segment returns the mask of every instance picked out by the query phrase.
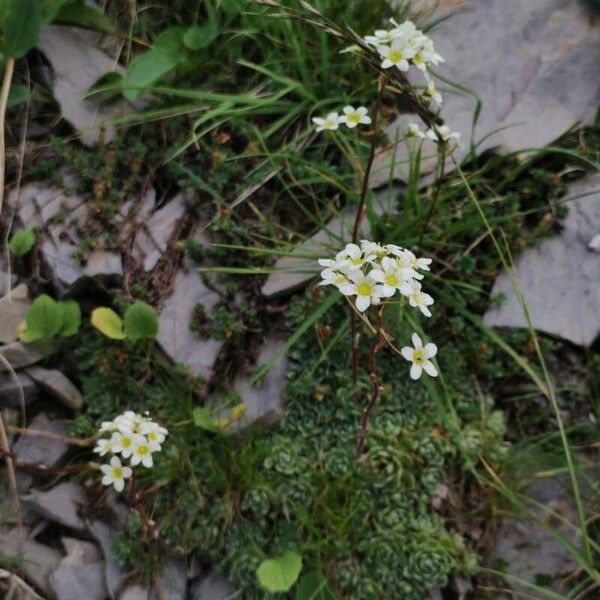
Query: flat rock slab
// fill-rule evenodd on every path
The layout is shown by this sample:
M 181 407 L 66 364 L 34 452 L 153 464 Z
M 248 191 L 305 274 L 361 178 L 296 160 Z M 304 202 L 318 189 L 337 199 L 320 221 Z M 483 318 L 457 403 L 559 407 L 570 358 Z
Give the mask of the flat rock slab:
M 148 595 L 148 600 L 178 600 L 186 598 L 187 590 L 187 572 L 184 560 L 170 560 L 158 577 Z
M 47 26 L 42 28 L 38 46 L 51 64 L 53 71 L 52 87 L 54 95 L 60 106 L 63 117 L 79 132 L 82 142 L 87 145 L 92 145 L 100 140 L 102 131 L 104 141 L 110 141 L 115 136 L 115 130 L 111 123 L 114 118 L 126 114 L 129 110 L 125 104 L 105 106 L 86 96 L 90 87 L 102 76 L 109 72 L 123 72 L 115 59 L 109 56 L 97 47 L 99 35 L 87 30 L 62 26 Z
M 9 406 L 20 407 L 23 400 L 25 407 L 36 401 L 39 395 L 39 387 L 31 377 L 19 371 L 16 375 L 18 383 L 8 373 L 0 371 L 0 407 Z
M 27 375 L 42 387 L 48 394 L 57 399 L 70 409 L 75 410 L 79 410 L 83 405 L 83 396 L 70 380 L 61 372 L 57 370 L 52 370 L 37 366 L 31 367 L 26 370 Z
M 100 546 L 105 561 L 104 576 L 106 587 L 109 597 L 113 600 L 117 598 L 124 581 L 125 571 L 115 562 L 112 552 L 111 547 L 116 537 L 116 530 L 112 528 L 104 522 L 99 520 L 95 520 L 87 523 L 88 530 Z
M 30 344 L 25 344 L 21 342 L 14 342 L 0 346 L 0 354 L 9 362 L 13 369 L 17 369 L 35 364 L 49 355 L 50 349 L 39 344 L 34 343 Z M 4 365 L 0 361 L 0 372 L 6 371 Z
M 574 199 L 568 203 L 569 213 L 562 223 L 564 228 L 559 236 L 543 241 L 534 248 L 527 250 L 517 257 L 513 276 L 518 279 L 533 325 L 537 330 L 558 336 L 578 345 L 590 346 L 600 332 L 600 255 L 589 247 L 590 240 L 600 231 L 600 174 L 591 174 L 569 186 L 568 197 Z M 527 324 L 508 274 L 501 273 L 492 288 L 492 295 L 501 294 L 507 298 L 500 306 L 490 308 L 485 315 L 484 322 L 489 326 L 525 328 Z
M 49 576 L 49 582 L 56 596 L 60 600 L 105 600 L 107 596 L 105 587 L 104 574 L 104 567 L 102 563 L 89 563 L 91 564 L 73 565 L 63 564 Z
M 72 482 L 64 482 L 47 491 L 42 491 L 36 490 L 27 495 L 22 496 L 22 501 L 34 510 L 43 516 L 52 521 L 69 528 L 81 531 L 85 530 L 85 524 L 78 514 L 79 508 L 85 504 L 85 498 L 81 487 Z
M 172 293 L 166 299 L 159 316 L 159 328 L 158 341 L 166 354 L 173 362 L 185 365 L 193 376 L 199 376 L 206 380 L 210 379 L 216 359 L 223 345 L 223 341 L 210 338 L 203 338 L 189 328 L 197 304 L 201 304 L 209 316 L 219 300 L 219 295 L 204 284 L 201 279 L 193 262 L 185 259 L 181 268 L 176 273 Z M 191 237 L 199 244 L 208 244 L 207 239 L 198 233 Z
M 53 548 L 22 537 L 18 527 L 11 530 L 0 529 L 0 552 L 16 559 L 17 570 L 22 573 L 25 578 L 31 582 L 47 597 L 54 597 L 49 581 L 50 574 L 57 569 L 62 558 L 62 554 Z
M 460 132 L 467 147 L 472 134 L 475 142 L 483 140 L 477 152 L 499 146 L 509 151 L 546 146 L 577 123 L 590 124 L 595 117 L 600 89 L 600 20 L 593 18 L 593 8 L 582 0 L 465 0 L 450 3 L 449 8 L 462 10 L 434 28 L 431 34 L 437 50 L 447 61 L 436 69 L 444 77 L 471 90 L 472 94 L 444 90 L 445 84 L 439 83 L 445 100 L 441 114 L 450 128 Z M 398 164 L 393 176 L 406 180 L 407 148 L 402 141 L 394 152 L 381 153 L 376 161 L 371 186 L 376 187 L 388 181 L 392 161 Z M 401 120 L 389 127 L 388 134 L 392 141 L 403 138 L 405 126 Z M 473 132 L 473 119 L 479 99 L 481 111 Z M 424 155 L 430 155 L 432 146 L 425 144 Z
M 101 562 L 102 560 L 102 556 L 100 550 L 94 543 L 76 538 L 68 537 L 64 537 L 60 539 L 67 554 L 61 564 L 76 565 L 80 565 Z
M 230 583 L 226 580 L 211 573 L 210 575 L 194 584 L 191 595 L 191 600 L 231 600 L 237 597 L 236 591 Z
M 285 354 L 281 355 L 285 342 L 283 339 L 269 338 L 260 351 L 256 363 L 256 369 L 275 361 L 261 383 L 253 386 L 249 376 L 239 376 L 234 383 L 234 389 L 239 395 L 246 409 L 243 419 L 235 424 L 236 429 L 253 424 L 271 426 L 278 422 L 282 414 L 284 406 L 283 401 L 283 392 L 286 382 L 286 375 L 288 363 Z
M 22 284 L 11 290 L 10 298 L 7 296 L 0 298 L 0 342 L 5 344 L 18 340 L 18 331 L 19 325 L 23 322 L 31 304 L 28 297 L 28 290 L 26 284 Z M 4 293 L 0 285 L 0 294 Z

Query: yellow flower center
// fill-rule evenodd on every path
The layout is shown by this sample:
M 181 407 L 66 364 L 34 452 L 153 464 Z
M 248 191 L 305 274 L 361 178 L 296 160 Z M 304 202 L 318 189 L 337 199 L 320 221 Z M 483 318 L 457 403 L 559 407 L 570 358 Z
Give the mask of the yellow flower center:
M 385 279 L 385 283 L 390 286 L 395 288 L 398 284 L 398 280 L 397 276 L 393 273 L 387 273 Z
M 140 445 L 137 450 L 137 454 L 141 456 L 145 456 L 149 454 L 149 450 L 148 446 L 144 445 Z
M 362 257 L 358 257 L 356 258 L 351 258 L 350 260 L 351 264 L 355 266 L 359 266 L 362 265 L 363 261 Z
M 372 291 L 372 286 L 370 283 L 366 282 L 361 282 L 357 287 L 357 291 L 358 295 L 363 296 L 370 296 Z
M 120 467 L 113 467 L 111 472 L 113 479 L 122 479 L 123 477 L 123 469 Z
M 391 50 L 390 54 L 389 55 L 389 60 L 393 63 L 397 63 L 403 60 L 404 58 L 403 52 L 400 50 Z
M 123 437 L 121 441 L 121 445 L 123 448 L 127 448 L 131 447 L 132 443 L 132 439 L 128 437 Z
M 151 431 L 147 433 L 147 436 L 148 440 L 153 441 L 157 440 L 158 439 L 158 435 L 155 431 Z
M 356 113 L 351 113 L 347 115 L 347 119 L 349 122 L 358 123 L 360 120 L 360 116 L 359 114 L 355 112 Z
M 424 364 L 425 360 L 424 352 L 423 348 L 418 348 L 414 350 L 413 361 L 416 365 L 421 366 Z
M 346 277 L 340 274 L 336 277 L 335 282 L 335 284 L 338 285 L 342 285 L 342 284 L 346 283 Z

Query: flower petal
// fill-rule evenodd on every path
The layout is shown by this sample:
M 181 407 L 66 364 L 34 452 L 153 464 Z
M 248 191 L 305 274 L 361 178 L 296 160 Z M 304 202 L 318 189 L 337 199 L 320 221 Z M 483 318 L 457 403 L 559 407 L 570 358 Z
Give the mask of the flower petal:
M 435 377 L 439 374 L 434 364 L 426 359 L 423 364 L 423 368 L 429 376 Z
M 406 346 L 401 349 L 401 355 L 408 361 L 412 361 L 414 356 L 414 349 L 408 346 Z
M 368 309 L 371 304 L 371 298 L 368 296 L 357 296 L 356 301 L 356 308 L 361 312 L 363 312 Z
M 410 369 L 410 375 L 411 379 L 415 380 L 419 379 L 422 373 L 422 367 L 413 363 Z
M 416 332 L 412 334 L 411 339 L 414 347 L 417 348 L 422 348 L 422 343 L 421 339 Z
M 437 353 L 437 346 L 433 343 L 427 343 L 424 347 L 425 354 L 426 358 L 433 358 Z

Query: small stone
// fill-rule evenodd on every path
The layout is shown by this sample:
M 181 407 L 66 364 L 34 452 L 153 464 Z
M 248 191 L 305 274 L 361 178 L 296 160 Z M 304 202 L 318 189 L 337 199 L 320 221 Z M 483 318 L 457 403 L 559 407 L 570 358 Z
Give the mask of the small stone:
M 53 597 L 53 593 L 49 581 L 49 575 L 58 568 L 63 555 L 53 548 L 25 538 L 21 535 L 21 531 L 18 527 L 11 530 L 0 529 L 0 552 L 10 557 L 14 557 L 16 568 L 42 592 L 47 596 Z M 25 529 L 22 534 L 25 535 Z
M 97 545 L 91 542 L 71 537 L 62 537 L 61 540 L 67 554 L 61 564 L 79 565 L 102 562 L 102 555 Z
M 31 304 L 28 297 L 28 290 L 26 284 L 22 284 L 11 290 L 10 301 L 8 295 L 4 296 L 0 299 L 0 315 L 2 315 L 0 322 L 0 343 L 10 343 L 18 340 L 18 329 L 20 325 L 24 320 Z M 3 290 L 0 285 L 0 295 L 4 294 Z
M 283 411 L 283 391 L 286 384 L 286 374 L 288 363 L 285 353 L 277 359 L 261 382 L 255 386 L 251 384 L 250 376 L 238 377 L 234 383 L 234 390 L 239 394 L 246 409 L 243 418 L 232 426 L 235 430 L 253 423 L 269 427 L 278 422 Z M 269 338 L 260 351 L 256 363 L 256 369 L 271 362 L 282 350 L 285 343 L 284 339 Z
M 69 528 L 82 531 L 86 529 L 83 521 L 79 516 L 78 511 L 81 506 L 85 504 L 85 498 L 81 487 L 72 482 L 63 482 L 48 491 L 42 491 L 36 490 L 22 497 L 23 502 L 40 514 L 50 520 Z
M 570 185 L 568 196 L 575 198 L 568 203 L 569 213 L 562 223 L 563 227 L 560 235 L 544 240 L 537 246 L 527 250 L 516 258 L 515 271 L 532 323 L 535 329 L 560 337 L 582 346 L 590 346 L 600 332 L 600 257 L 588 248 L 590 241 L 600 228 L 600 174 L 594 173 Z M 527 323 L 508 274 L 504 272 L 497 277 L 492 290 L 492 295 L 502 295 L 506 299 L 502 304 L 490 308 L 485 314 L 484 321 L 487 326 L 527 328 Z
M 116 530 L 112 528 L 104 522 L 99 520 L 95 520 L 87 523 L 88 530 L 100 546 L 105 560 L 104 576 L 107 590 L 110 598 L 114 600 L 118 597 L 118 593 L 123 584 L 125 572 L 116 562 L 112 554 L 111 546 L 116 537 Z M 132 596 L 130 600 L 132 600 L 137 597 Z
M 183 363 L 194 377 L 200 376 L 206 380 L 210 379 L 215 361 L 223 345 L 222 341 L 210 338 L 204 339 L 189 328 L 197 304 L 201 304 L 209 316 L 219 300 L 219 295 L 205 286 L 191 261 L 185 260 L 183 266 L 176 274 L 171 295 L 166 299 L 159 316 L 159 331 L 158 340 L 165 353 L 174 363 Z M 196 236 L 198 243 L 206 242 L 201 237 Z
M 137 584 L 129 586 L 123 591 L 119 597 L 119 600 L 148 600 L 148 596 L 149 590 Z
M 4 295 L 8 289 L 8 273 L 4 269 L 0 267 L 0 295 Z M 17 274 L 11 273 L 10 278 L 10 284 L 11 288 L 15 286 L 18 280 Z
M 588 245 L 588 248 L 596 252 L 600 252 L 600 234 L 596 234 L 592 239 Z
M 63 564 L 50 575 L 49 582 L 56 596 L 60 600 L 105 600 L 106 596 L 106 592 L 104 578 L 104 568 L 101 562 L 87 564 L 75 565 Z
M 102 76 L 111 72 L 123 72 L 116 60 L 97 48 L 99 38 L 98 34 L 83 29 L 60 26 L 46 26 L 41 29 L 38 47 L 45 55 L 53 68 L 52 88 L 56 99 L 60 105 L 63 116 L 79 131 L 82 142 L 87 145 L 92 145 L 100 140 L 109 141 L 115 136 L 115 129 L 111 122 L 115 117 L 125 114 L 129 111 L 125 104 L 106 106 L 93 99 L 86 98 L 89 88 Z
M 9 362 L 13 369 L 17 369 L 35 364 L 49 355 L 50 349 L 40 344 L 35 343 L 29 344 L 25 344 L 21 342 L 14 342 L 0 346 L 0 354 Z M 0 361 L 0 373 L 6 369 Z
M 26 407 L 36 401 L 39 395 L 39 387 L 27 374 L 20 372 L 16 373 L 19 383 L 18 385 L 11 375 L 3 371 L 0 375 L 0 406 L 13 406 L 20 407 L 22 399 Z
M 162 573 L 158 576 L 158 580 L 150 591 L 148 598 L 151 600 L 179 600 L 186 598 L 187 588 L 187 574 L 185 564 L 183 560 L 171 560 L 166 565 Z
M 194 584 L 192 589 L 191 600 L 229 600 L 236 597 L 236 591 L 227 580 L 224 579 L 213 574 L 209 574 L 205 579 Z
M 77 410 L 83 406 L 83 397 L 74 385 L 64 374 L 57 370 L 51 370 L 36 366 L 27 369 L 26 373 L 36 382 L 49 394 L 57 399 L 70 409 Z

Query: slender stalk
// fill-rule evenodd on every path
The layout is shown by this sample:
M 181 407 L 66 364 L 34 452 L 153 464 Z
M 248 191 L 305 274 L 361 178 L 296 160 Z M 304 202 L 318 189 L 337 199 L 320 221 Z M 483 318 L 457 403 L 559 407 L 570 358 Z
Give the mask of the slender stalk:
M 19 524 L 20 522 L 20 504 L 14 462 L 10 450 L 10 446 L 4 422 L 1 411 L 0 412 L 0 452 L 5 456 L 7 476 L 9 485 L 10 492 L 12 497 L 12 508 L 16 511 L 19 516 Z M 4 356 L 0 353 L 0 361 L 16 383 L 18 388 L 22 404 L 24 405 L 23 389 L 17 376 L 12 366 Z
M 440 165 L 440 171 L 435 181 L 433 188 L 432 198 L 427 216 L 422 228 L 418 242 L 418 246 L 420 246 L 428 226 L 434 213 L 438 201 L 441 194 L 442 185 L 441 185 L 445 172 L 446 150 L 446 144 L 439 145 L 439 152 L 441 164 Z
M 5 68 L 2 86 L 0 93 L 0 218 L 2 212 L 3 204 L 5 175 L 5 118 L 9 92 L 11 85 L 14 70 L 15 58 L 7 58 Z

